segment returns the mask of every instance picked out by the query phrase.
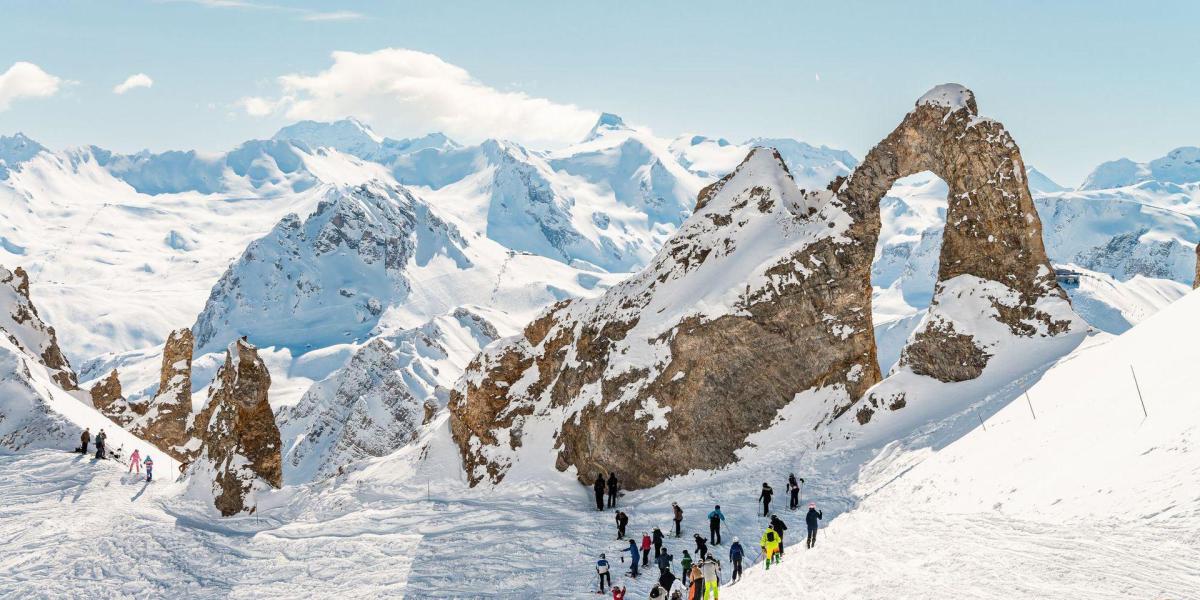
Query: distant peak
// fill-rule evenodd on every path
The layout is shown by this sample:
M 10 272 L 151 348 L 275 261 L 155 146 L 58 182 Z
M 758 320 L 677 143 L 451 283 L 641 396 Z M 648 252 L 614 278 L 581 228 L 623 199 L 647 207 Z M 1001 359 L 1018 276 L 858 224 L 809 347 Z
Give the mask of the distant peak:
M 295 140 L 318 146 L 336 146 L 338 142 L 342 143 L 351 140 L 380 144 L 384 139 L 377 134 L 366 124 L 354 117 L 349 117 L 338 121 L 325 122 L 306 120 L 281 128 L 272 138 L 276 140 Z M 336 143 L 319 143 L 331 141 Z
M 611 131 L 629 130 L 630 129 L 626 124 L 621 117 L 611 113 L 604 112 L 600 116 L 595 124 L 583 141 L 591 141 L 601 136 L 604 132 Z

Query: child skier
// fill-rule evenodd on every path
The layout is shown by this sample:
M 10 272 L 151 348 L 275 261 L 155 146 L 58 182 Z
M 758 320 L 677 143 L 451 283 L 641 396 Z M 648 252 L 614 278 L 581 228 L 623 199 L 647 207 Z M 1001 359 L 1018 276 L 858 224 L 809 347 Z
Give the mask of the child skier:
M 141 471 L 141 460 L 139 451 L 136 448 L 132 453 L 130 457 L 129 467 L 128 472 L 131 473 L 136 470 L 139 475 Z
M 153 462 L 150 456 L 147 456 L 144 462 L 144 465 L 146 473 L 146 482 L 152 482 Z
M 604 594 L 606 583 L 611 586 L 610 566 L 603 552 L 596 564 L 596 569 L 599 579 L 599 593 Z

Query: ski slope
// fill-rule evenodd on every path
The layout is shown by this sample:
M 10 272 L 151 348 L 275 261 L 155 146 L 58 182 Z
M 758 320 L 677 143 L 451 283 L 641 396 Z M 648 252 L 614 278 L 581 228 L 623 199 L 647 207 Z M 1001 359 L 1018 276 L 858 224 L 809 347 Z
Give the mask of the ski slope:
M 888 445 L 863 470 L 850 491 L 862 502 L 821 531 L 818 547 L 768 573 L 755 573 L 731 590 L 727 598 L 853 598 L 886 596 L 897 598 L 1189 598 L 1200 588 L 1200 516 L 1200 403 L 1196 402 L 1194 366 L 1200 357 L 1192 338 L 1200 326 L 1200 294 L 1192 293 L 1118 337 L 1096 337 L 1031 380 L 1023 396 L 1020 382 L 1003 393 L 1009 402 L 997 408 L 983 404 L 947 418 L 940 424 Z M 1139 400 L 1138 385 L 1145 401 L 1146 416 Z

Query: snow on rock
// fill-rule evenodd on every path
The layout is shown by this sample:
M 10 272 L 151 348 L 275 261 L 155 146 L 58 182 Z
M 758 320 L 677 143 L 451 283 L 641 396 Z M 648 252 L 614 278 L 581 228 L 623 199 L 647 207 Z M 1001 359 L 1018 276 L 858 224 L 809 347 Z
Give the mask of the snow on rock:
M 228 346 L 224 362 L 210 387 L 206 405 L 196 418 L 197 430 L 201 445 L 196 459 L 189 467 L 190 488 L 213 499 L 214 504 L 223 516 L 231 516 L 244 511 L 255 512 L 257 496 L 264 491 L 282 486 L 281 445 L 280 436 L 268 398 L 270 374 L 254 346 L 243 340 L 238 340 Z
M 55 329 L 42 320 L 30 296 L 29 276 L 20 266 L 11 271 L 0 265 L 0 332 L 15 346 L 24 352 L 36 357 L 51 373 L 56 382 L 66 390 L 77 389 L 77 376 L 59 347 Z
M 845 323 L 866 317 L 859 306 L 843 305 L 842 287 L 864 279 L 869 263 L 853 266 L 862 276 L 848 276 L 837 253 L 843 252 L 850 220 L 829 192 L 806 194 L 796 187 L 777 151 L 756 148 L 733 173 L 700 193 L 694 212 L 646 269 L 597 298 L 559 303 L 528 325 L 522 334 L 491 345 L 475 359 L 451 397 L 451 427 L 472 484 L 539 476 L 547 455 L 556 457 L 556 467 L 589 482 L 599 472 L 619 471 L 626 488 L 643 488 L 694 468 L 714 468 L 733 462 L 747 435 L 764 428 L 796 392 L 818 385 L 864 390 L 877 379 L 868 328 L 854 327 L 849 341 L 843 341 Z M 875 376 L 847 379 L 856 364 Z
M 975 104 L 974 94 L 964 86 L 958 84 L 948 83 L 935 86 L 918 99 L 916 103 L 918 107 L 923 105 L 939 107 L 948 109 L 948 115 L 961 110 L 966 110 L 972 114 L 977 114 L 978 110 Z
M 144 405 L 130 403 L 123 395 L 118 370 L 114 368 L 107 377 L 92 386 L 89 392 L 92 405 L 96 409 L 122 427 L 126 427 L 146 409 Z
M 720 177 L 732 171 L 753 147 L 769 147 L 778 150 L 798 186 L 804 190 L 822 190 L 837 177 L 849 175 L 859 162 L 846 151 L 822 146 L 815 146 L 789 138 L 752 138 L 740 144 L 733 144 L 724 139 L 715 139 L 694 135 L 679 137 L 670 143 L 669 150 L 681 165 L 697 175 L 707 178 Z
M 498 338 L 495 328 L 486 318 L 464 307 L 415 328 L 376 338 L 359 349 L 344 367 L 309 389 L 295 406 L 283 408 L 278 419 L 284 440 L 291 440 L 284 454 L 284 482 L 291 483 L 323 478 L 341 473 L 356 462 L 389 454 L 415 440 L 420 431 L 445 405 L 449 389 L 470 360 L 482 347 Z
M 285 217 L 267 236 L 251 244 L 214 287 L 204 309 L 193 327 L 198 353 L 207 353 L 230 339 L 247 335 L 258 345 L 287 347 L 303 351 L 306 346 L 322 347 L 363 338 L 374 328 L 386 307 L 404 300 L 411 286 L 404 272 L 409 260 L 427 261 L 433 254 L 444 254 L 462 264 L 467 262 L 460 249 L 465 243 L 455 230 L 443 222 L 403 189 L 364 184 L 356 188 L 331 190 L 312 215 L 303 220 L 295 214 Z

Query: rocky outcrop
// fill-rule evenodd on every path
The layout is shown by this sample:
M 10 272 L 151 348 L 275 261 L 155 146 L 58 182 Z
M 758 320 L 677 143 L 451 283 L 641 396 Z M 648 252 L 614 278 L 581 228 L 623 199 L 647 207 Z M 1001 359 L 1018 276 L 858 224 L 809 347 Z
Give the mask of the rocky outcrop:
M 715 468 L 731 462 L 749 434 L 765 428 L 798 391 L 829 386 L 856 398 L 879 379 L 870 321 L 869 296 L 861 284 L 869 279 L 870 251 L 862 261 L 845 260 L 850 219 L 830 192 L 804 193 L 796 187 L 778 153 L 758 148 L 730 175 L 701 192 L 694 213 L 645 270 L 598 298 L 559 303 L 525 328 L 523 334 L 491 346 L 477 357 L 451 399 L 451 426 L 472 483 L 501 480 L 525 451 L 531 456 L 553 455 L 560 470 L 574 469 L 580 480 L 591 481 L 597 472 L 619 471 L 626 487 L 644 487 L 693 468 Z M 827 419 L 845 408 L 829 405 L 821 408 Z
M 973 93 L 959 85 L 947 85 L 933 88 L 848 178 L 839 178 L 825 191 L 803 192 L 796 187 L 777 153 L 755 149 L 735 172 L 700 192 L 694 212 L 645 270 L 596 299 L 560 302 L 526 327 L 522 334 L 489 347 L 474 360 L 451 399 L 451 427 L 471 483 L 500 481 L 526 454 L 539 460 L 554 455 L 558 470 L 573 470 L 581 482 L 615 469 L 630 488 L 649 486 L 693 469 L 712 469 L 731 462 L 750 434 L 766 428 L 782 408 L 805 390 L 826 389 L 804 401 L 823 402 L 807 411 L 812 421 L 798 426 L 819 427 L 848 412 L 880 378 L 872 329 L 870 270 L 880 230 L 879 202 L 899 177 L 931 170 L 949 185 L 947 222 L 933 303 L 901 359 L 901 368 L 943 381 L 963 381 L 983 373 L 999 337 L 1051 337 L 1079 326 L 1050 269 L 1018 148 L 1000 123 L 979 117 Z M 908 403 L 894 399 L 859 407 L 856 417 L 864 425 L 878 406 L 901 411 Z
M 1196 274 L 1193 283 L 1193 289 L 1200 288 L 1200 244 L 1197 244 L 1196 249 Z
M 30 288 L 28 275 L 20 266 L 11 271 L 0 266 L 0 333 L 6 336 L 12 343 L 25 352 L 38 358 L 50 371 L 55 382 L 68 391 L 78 389 L 77 377 L 59 346 L 54 328 L 44 324 L 30 297 Z
M 126 427 L 145 411 L 145 406 L 140 404 L 132 404 L 124 397 L 119 379 L 118 371 L 114 368 L 106 378 L 93 386 L 89 392 L 93 406 L 103 414 L 121 426 Z
M 196 417 L 196 427 L 201 444 L 197 458 L 190 468 L 194 485 L 207 486 L 213 495 L 216 508 L 226 517 L 244 511 L 255 512 L 252 495 L 257 491 L 282 485 L 281 454 L 281 440 L 268 399 L 271 378 L 255 347 L 242 339 L 228 346 L 224 363 L 219 369 L 211 386 L 206 406 Z
M 190 330 L 185 328 L 171 332 L 164 346 L 158 390 L 152 400 L 140 411 L 144 416 L 139 418 L 131 430 L 181 462 L 188 462 L 195 456 L 198 446 L 199 431 L 194 431 L 190 419 L 192 412 L 191 377 L 194 339 Z
M 1040 221 L 1025 179 L 1026 168 L 1013 138 L 999 122 L 979 116 L 974 93 L 954 83 L 935 87 L 922 97 L 895 130 L 871 150 L 849 178 L 832 186 L 855 222 L 850 234 L 860 247 L 874 247 L 880 232 L 879 203 L 898 178 L 928 170 L 944 180 L 949 188 L 946 221 L 939 261 L 938 281 L 928 315 L 913 337 L 914 348 L 901 353 L 901 365 L 944 382 L 976 378 L 986 364 L 988 352 L 981 340 L 967 341 L 974 334 L 971 324 L 954 322 L 939 306 L 956 300 L 947 294 L 946 283 L 964 276 L 1000 284 L 1004 288 L 982 302 L 990 304 L 991 318 L 1003 324 L 1016 336 L 1054 336 L 1070 331 L 1075 321 L 1057 314 L 1057 307 L 1066 303 L 1066 296 L 1056 281 L 1043 244 Z

